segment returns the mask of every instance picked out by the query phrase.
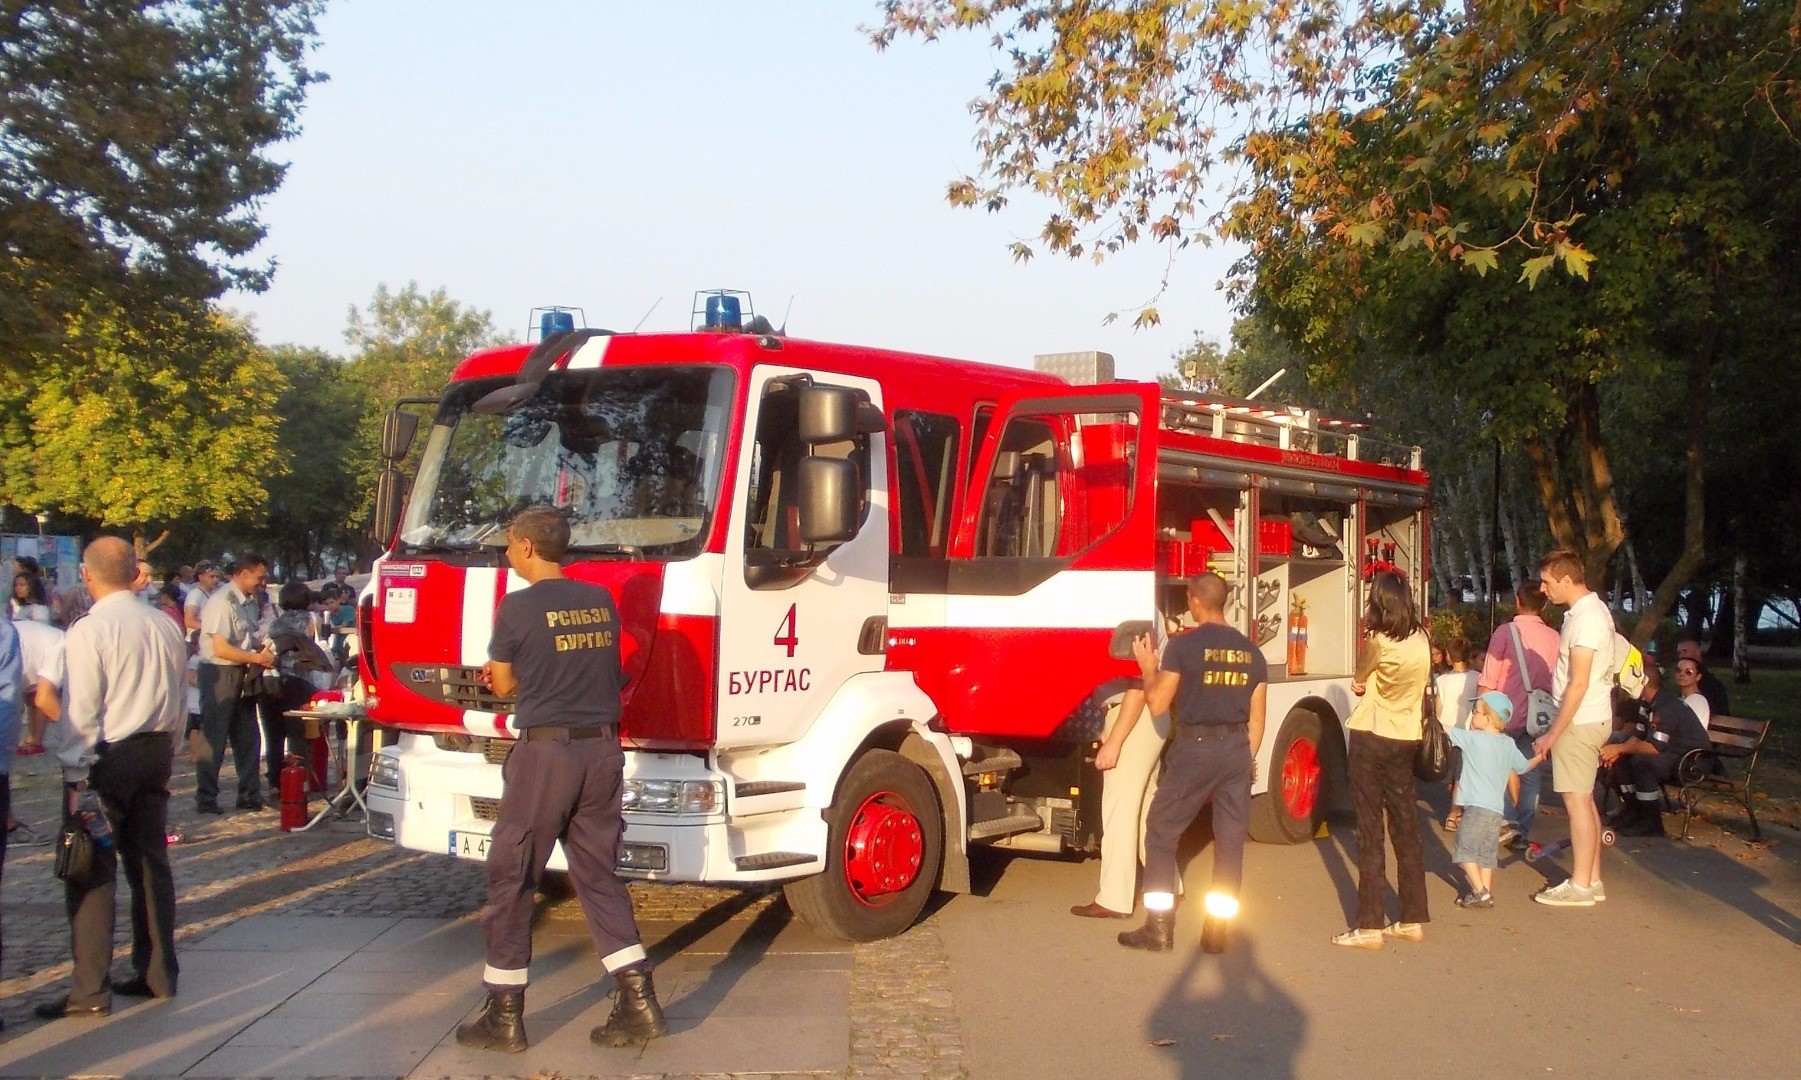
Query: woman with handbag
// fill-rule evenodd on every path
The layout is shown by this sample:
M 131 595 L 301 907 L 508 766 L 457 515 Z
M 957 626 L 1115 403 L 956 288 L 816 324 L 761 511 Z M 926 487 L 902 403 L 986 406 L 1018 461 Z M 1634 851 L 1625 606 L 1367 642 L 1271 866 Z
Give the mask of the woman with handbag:
M 1431 672 L 1431 648 L 1404 580 L 1397 573 L 1379 572 L 1371 579 L 1364 618 L 1367 637 L 1351 688 L 1360 698 L 1347 722 L 1349 781 L 1356 818 L 1359 878 L 1356 926 L 1332 939 L 1337 946 L 1381 948 L 1388 936 L 1423 941 L 1423 924 L 1429 920 L 1420 830 L 1415 794 L 1415 768 L 1424 734 L 1442 738 L 1442 728 L 1427 733 L 1422 722 Z M 1395 851 L 1396 886 L 1400 902 L 1399 920 L 1390 923 L 1385 912 L 1385 858 L 1383 838 L 1384 820 Z

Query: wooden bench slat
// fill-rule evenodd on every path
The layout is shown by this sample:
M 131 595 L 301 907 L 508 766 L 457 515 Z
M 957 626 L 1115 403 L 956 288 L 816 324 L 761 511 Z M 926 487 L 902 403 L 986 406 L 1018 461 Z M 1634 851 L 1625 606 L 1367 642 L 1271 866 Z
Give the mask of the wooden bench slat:
M 1710 741 L 1717 751 L 1725 752 L 1734 749 L 1749 751 L 1757 748 L 1760 740 L 1756 738 L 1723 732 L 1715 733 L 1710 731 Z

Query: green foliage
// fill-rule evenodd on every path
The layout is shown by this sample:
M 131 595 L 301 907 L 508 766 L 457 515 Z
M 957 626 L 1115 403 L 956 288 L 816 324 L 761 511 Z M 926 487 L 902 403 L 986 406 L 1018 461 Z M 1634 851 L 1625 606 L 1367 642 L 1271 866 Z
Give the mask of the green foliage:
M 403 397 L 434 397 L 442 391 L 456 365 L 474 351 L 502 343 L 488 312 L 467 308 L 450 298 L 442 288 L 425 294 L 412 282 L 396 292 L 379 285 L 366 310 L 350 309 L 346 339 L 353 351 L 344 373 L 361 397 L 364 408 L 352 442 L 352 471 L 358 502 L 354 517 L 360 522 L 367 522 L 380 465 L 377 453 L 383 416 Z
M 138 308 L 164 297 L 197 303 L 232 287 L 259 289 L 270 269 L 244 260 L 265 235 L 256 208 L 281 182 L 286 167 L 265 156 L 270 146 L 294 135 L 306 89 L 321 78 L 305 65 L 322 0 L 110 0 L 100 3 L 36 3 L 0 1 L 0 259 L 0 337 L 11 363 L 27 367 L 35 354 L 53 352 L 68 319 L 98 303 Z
M 106 528 L 143 532 L 191 514 L 219 521 L 260 515 L 270 482 L 278 478 L 276 400 L 286 388 L 284 377 L 253 340 L 247 328 L 210 310 L 171 306 L 128 312 L 94 301 L 72 325 L 59 350 L 28 375 L 10 371 L 0 376 L 0 489 L 8 503 L 30 510 L 47 509 L 90 517 Z
M 359 546 L 357 514 L 364 500 L 358 486 L 357 434 L 372 406 L 363 390 L 349 381 L 346 363 L 320 350 L 278 345 L 268 351 L 271 359 L 287 379 L 287 388 L 274 406 L 280 423 L 276 454 L 287 474 L 282 482 L 270 487 L 266 523 L 256 544 L 262 549 L 279 556 L 286 565 L 324 569 L 318 562 L 326 552 L 353 550 Z

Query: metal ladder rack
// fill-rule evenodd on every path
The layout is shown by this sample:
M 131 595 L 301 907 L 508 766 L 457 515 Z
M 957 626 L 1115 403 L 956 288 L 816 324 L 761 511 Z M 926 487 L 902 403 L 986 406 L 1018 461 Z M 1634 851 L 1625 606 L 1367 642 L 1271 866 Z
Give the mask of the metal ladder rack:
M 1317 410 L 1297 406 L 1209 396 L 1180 391 L 1168 391 L 1162 401 L 1162 424 L 1165 429 L 1251 444 L 1341 458 L 1352 461 L 1368 461 L 1417 470 L 1421 467 L 1421 448 L 1376 440 L 1362 434 L 1369 426 L 1361 422 L 1322 416 Z

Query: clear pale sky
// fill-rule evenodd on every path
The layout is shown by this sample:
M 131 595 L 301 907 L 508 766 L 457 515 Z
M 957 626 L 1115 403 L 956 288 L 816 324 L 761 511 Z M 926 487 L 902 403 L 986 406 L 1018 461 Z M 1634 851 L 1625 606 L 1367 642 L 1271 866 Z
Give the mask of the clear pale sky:
M 277 260 L 275 284 L 263 295 L 232 294 L 227 304 L 253 315 L 261 339 L 342 350 L 347 313 L 383 283 L 445 289 L 454 300 L 490 312 L 498 329 L 522 340 L 531 307 L 559 303 L 584 308 L 588 325 L 628 331 L 655 305 L 644 330 L 686 329 L 696 289 L 741 288 L 778 325 L 791 296 L 790 334 L 1027 366 L 1035 353 L 1096 349 L 1114 353 L 1121 377 L 1151 378 L 1197 330 L 1224 342 L 1232 316 L 1217 284 L 1230 260 L 1218 247 L 1177 255 L 1158 328 L 1133 332 L 1130 316 L 1156 292 L 1168 255 L 1154 246 L 1097 265 L 1047 255 L 1016 265 L 1006 245 L 1036 235 L 1044 213 L 1023 201 L 998 215 L 949 207 L 945 184 L 978 164 L 968 106 L 996 67 L 982 33 L 932 43 L 907 41 L 879 54 L 857 27 L 876 18 L 874 1 L 648 3 L 448 0 L 335 0 L 323 18 L 315 65 L 332 80 L 311 90 L 300 136 L 273 154 L 291 164 L 284 187 L 262 207 L 269 234 L 258 254 Z

